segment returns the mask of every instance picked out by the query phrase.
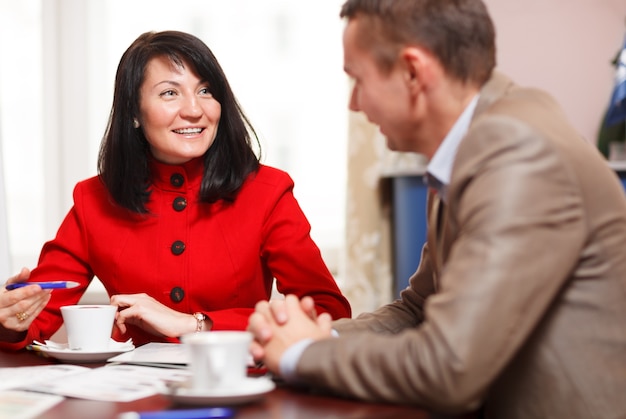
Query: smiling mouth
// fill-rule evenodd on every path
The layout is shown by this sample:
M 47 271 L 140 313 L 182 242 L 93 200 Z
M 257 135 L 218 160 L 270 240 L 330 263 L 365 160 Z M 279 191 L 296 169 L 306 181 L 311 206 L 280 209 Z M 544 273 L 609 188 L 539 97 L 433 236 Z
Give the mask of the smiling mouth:
M 179 134 L 197 134 L 201 133 L 204 129 L 205 128 L 186 128 L 182 129 L 176 129 L 172 131 L 176 133 Z

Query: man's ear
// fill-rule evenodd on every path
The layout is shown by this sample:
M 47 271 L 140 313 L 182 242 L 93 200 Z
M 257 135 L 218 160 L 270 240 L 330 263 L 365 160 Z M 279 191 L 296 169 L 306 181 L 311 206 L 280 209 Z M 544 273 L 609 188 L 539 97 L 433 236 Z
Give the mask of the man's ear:
M 423 48 L 416 46 L 409 46 L 404 48 L 400 55 L 401 59 L 403 62 L 405 73 L 405 79 L 409 89 L 415 93 L 427 86 L 432 82 L 433 72 L 432 64 L 434 64 L 433 60 L 434 58 L 430 52 Z

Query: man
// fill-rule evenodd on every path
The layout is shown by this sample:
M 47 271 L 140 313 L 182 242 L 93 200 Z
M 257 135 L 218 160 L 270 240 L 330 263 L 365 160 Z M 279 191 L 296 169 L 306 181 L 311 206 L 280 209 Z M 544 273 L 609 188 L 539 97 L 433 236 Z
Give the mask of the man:
M 495 72 L 495 29 L 481 0 L 347 0 L 340 15 L 348 19 L 343 38 L 345 72 L 355 80 L 349 109 L 364 112 L 387 138 L 389 149 L 422 153 L 430 159 L 427 171 L 431 192 L 428 206 L 429 232 L 418 269 L 398 301 L 355 319 L 331 323 L 327 315 L 315 318 L 310 300 L 288 296 L 284 302 L 259 303 L 248 324 L 256 339 L 252 354 L 289 382 L 297 382 L 364 400 L 415 404 L 436 412 L 460 413 L 481 407 L 487 418 L 626 418 L 626 197 L 617 177 L 594 147 L 581 139 L 551 97 L 541 91 L 518 87 L 504 75 Z

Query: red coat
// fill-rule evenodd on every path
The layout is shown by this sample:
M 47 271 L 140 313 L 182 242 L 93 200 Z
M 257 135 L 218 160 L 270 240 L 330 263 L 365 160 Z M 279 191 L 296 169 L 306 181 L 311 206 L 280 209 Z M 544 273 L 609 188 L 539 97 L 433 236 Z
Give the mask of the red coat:
M 16 349 L 37 340 L 49 339 L 62 323 L 59 306 L 76 304 L 94 276 L 100 279 L 109 295 L 145 293 L 177 311 L 186 313 L 203 312 L 213 320 L 213 329 L 245 329 L 255 304 L 260 300 L 270 298 L 274 277 L 280 293 L 313 296 L 318 312 L 329 312 L 333 318 L 349 317 L 351 313 L 349 303 L 341 293 L 321 257 L 319 249 L 310 237 L 310 225 L 292 193 L 293 181 L 285 172 L 265 166 L 246 180 L 234 203 L 199 204 L 198 197 L 203 165 L 198 158 L 179 167 L 153 162 L 153 186 L 147 208 L 150 213 L 145 215 L 133 214 L 113 204 L 103 184 L 96 177 L 77 183 L 73 194 L 74 204 L 59 229 L 56 238 L 43 246 L 38 265 L 32 272 L 31 281 L 72 280 L 81 284 L 75 289 L 55 290 L 47 307 L 32 324 L 24 341 L 17 345 L 0 343 L 2 347 Z M 115 340 L 126 340 L 131 336 L 136 346 L 151 341 L 178 341 L 148 334 L 130 325 L 127 334 L 114 336 Z

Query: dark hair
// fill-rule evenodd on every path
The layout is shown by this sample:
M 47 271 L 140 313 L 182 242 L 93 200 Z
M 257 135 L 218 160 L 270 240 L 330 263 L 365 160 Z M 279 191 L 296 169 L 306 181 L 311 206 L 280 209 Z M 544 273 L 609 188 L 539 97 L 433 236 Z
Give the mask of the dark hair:
M 370 50 L 382 71 L 390 71 L 396 62 L 401 48 L 407 45 L 418 45 L 427 49 L 437 57 L 448 74 L 465 82 L 469 81 L 481 85 L 489 79 L 496 63 L 495 28 L 484 3 L 480 0 L 347 0 L 341 8 L 340 17 L 349 19 L 358 18 L 366 23 L 360 27 L 359 40 L 361 46 Z
M 215 140 L 204 156 L 204 171 L 199 198 L 200 202 L 215 202 L 221 199 L 232 201 L 248 175 L 259 168 L 259 158 L 252 149 L 251 135 L 260 151 L 259 141 L 254 129 L 238 104 L 225 75 L 215 56 L 204 42 L 190 34 L 176 31 L 146 32 L 139 36 L 124 53 L 117 68 L 115 83 L 113 103 L 105 133 L 100 148 L 98 160 L 98 171 L 100 178 L 117 204 L 134 212 L 147 213 L 145 205 L 150 195 L 149 145 L 142 130 L 133 128 L 133 119 L 139 115 L 140 89 L 145 77 L 145 71 L 149 60 L 163 55 L 177 65 L 192 67 L 201 79 L 207 82 L 213 97 L 221 104 L 221 116 Z

